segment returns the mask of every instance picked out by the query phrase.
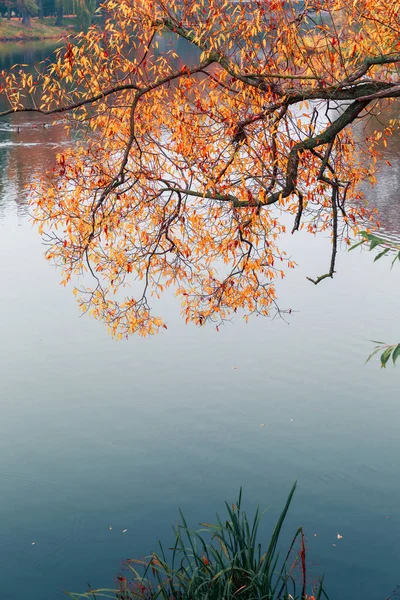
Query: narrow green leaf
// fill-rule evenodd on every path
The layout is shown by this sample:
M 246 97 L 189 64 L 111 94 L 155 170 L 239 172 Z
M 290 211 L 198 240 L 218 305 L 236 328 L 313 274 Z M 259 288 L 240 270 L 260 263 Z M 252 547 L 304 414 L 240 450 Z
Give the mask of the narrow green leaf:
M 390 248 L 385 248 L 384 250 L 377 254 L 375 258 L 374 257 L 374 262 L 375 262 L 390 251 Z
M 361 240 L 361 241 L 353 245 L 349 248 L 349 251 L 351 251 L 363 244 L 365 243 L 365 240 Z
M 395 348 L 392 355 L 393 364 L 397 364 L 396 363 L 397 358 L 400 356 L 400 342 Z
M 369 250 L 371 251 L 376 247 L 382 243 L 382 241 L 378 239 L 375 239 L 370 242 L 370 246 Z
M 365 364 L 367 364 L 371 358 L 377 354 L 381 349 L 381 347 L 377 347 L 368 357 L 365 362 Z
M 392 353 L 393 347 L 394 346 L 390 346 L 382 353 L 381 358 L 381 366 L 382 368 L 386 368 L 386 365 Z

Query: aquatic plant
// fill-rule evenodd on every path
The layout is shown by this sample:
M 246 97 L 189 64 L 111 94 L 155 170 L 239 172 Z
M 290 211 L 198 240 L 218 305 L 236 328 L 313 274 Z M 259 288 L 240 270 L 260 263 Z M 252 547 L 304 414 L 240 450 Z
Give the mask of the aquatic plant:
M 175 530 L 175 544 L 169 551 L 169 559 L 161 543 L 159 551 L 142 560 L 126 560 L 124 571 L 118 578 L 118 589 L 89 590 L 86 594 L 68 594 L 73 598 L 112 598 L 120 600 L 172 600 L 318 600 L 328 597 L 323 590 L 323 577 L 308 596 L 307 590 L 308 586 L 306 559 L 306 550 L 303 528 L 299 527 L 285 553 L 281 554 L 278 544 L 284 522 L 296 488 L 294 483 L 281 514 L 271 534 L 268 546 L 264 551 L 258 539 L 260 521 L 265 512 L 257 509 L 253 518 L 249 519 L 242 507 L 242 491 L 235 505 L 226 504 L 227 519 L 221 520 L 217 514 L 217 524 L 201 523 L 202 529 L 193 532 L 189 527 L 181 511 L 181 522 Z
M 365 245 L 369 246 L 369 250 L 372 251 L 377 248 L 379 251 L 375 257 L 374 262 L 387 255 L 391 258 L 392 268 L 397 261 L 400 262 L 400 244 L 394 241 L 367 231 L 361 231 L 360 233 L 361 241 L 353 245 L 349 250 Z M 400 355 L 400 343 L 390 344 L 383 342 L 371 340 L 376 344 L 374 350 L 369 356 L 366 361 L 367 362 L 378 353 L 381 353 L 380 357 L 381 367 L 385 368 L 391 357 L 394 365 Z

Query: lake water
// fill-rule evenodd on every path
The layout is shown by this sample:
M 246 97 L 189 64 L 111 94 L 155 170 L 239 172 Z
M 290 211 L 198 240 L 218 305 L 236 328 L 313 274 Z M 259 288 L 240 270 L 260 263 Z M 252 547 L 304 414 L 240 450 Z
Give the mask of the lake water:
M 243 485 L 245 506 L 251 512 L 257 504 L 272 506 L 264 520 L 264 542 L 296 477 L 298 487 L 285 529 L 287 537 L 300 523 L 306 528 L 309 557 L 315 573 L 325 573 L 326 589 L 332 600 L 384 600 L 400 582 L 400 464 L 400 367 L 381 370 L 377 361 L 363 365 L 375 338 L 394 343 L 400 339 L 398 323 L 400 270 L 383 259 L 374 264 L 370 252 L 340 252 L 335 279 L 313 287 L 305 278 L 327 271 L 330 241 L 305 234 L 288 235 L 284 242 L 300 266 L 279 286 L 279 304 L 294 308 L 289 323 L 254 318 L 247 325 L 239 319 L 217 331 L 211 327 L 200 329 L 183 325 L 176 300 L 166 297 L 163 303 L 169 329 L 156 338 L 113 342 L 102 325 L 81 316 L 71 291 L 59 286 L 59 274 L 44 260 L 41 240 L 29 220 L 24 187 L 33 171 L 49 165 L 63 137 L 61 128 L 43 129 L 41 120 L 22 118 L 18 130 L 0 122 L 0 308 L 1 312 L 0 527 L 0 597 L 5 600 L 60 600 L 64 589 L 84 592 L 88 581 L 93 587 L 112 586 L 123 558 L 143 556 L 156 547 L 157 540 L 172 541 L 171 523 L 176 523 L 180 506 L 193 528 L 201 521 L 211 521 L 216 510 L 223 512 L 223 500 L 234 501 Z M 383 229 L 395 238 L 400 235 L 400 139 L 391 139 L 387 152 L 393 167 L 383 166 L 379 185 L 367 195 L 380 210 Z

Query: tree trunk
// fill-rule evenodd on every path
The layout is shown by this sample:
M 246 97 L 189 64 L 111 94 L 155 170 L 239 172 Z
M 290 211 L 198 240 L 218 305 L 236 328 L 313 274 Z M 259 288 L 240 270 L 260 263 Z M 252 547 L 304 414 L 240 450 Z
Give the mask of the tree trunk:
M 24 7 L 23 6 L 21 13 L 22 11 L 22 25 L 25 26 L 30 27 L 31 25 L 30 18 L 30 14 L 28 10 Z
M 57 11 L 56 26 L 61 27 L 63 24 L 63 6 L 60 4 L 57 9 Z
M 39 12 L 38 15 L 40 20 L 43 20 L 44 17 L 44 13 L 43 0 L 38 0 L 38 8 Z

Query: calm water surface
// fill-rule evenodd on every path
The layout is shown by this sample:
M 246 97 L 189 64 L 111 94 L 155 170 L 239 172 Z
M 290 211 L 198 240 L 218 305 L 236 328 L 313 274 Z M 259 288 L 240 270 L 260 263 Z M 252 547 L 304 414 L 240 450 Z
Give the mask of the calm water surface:
M 327 590 L 332 599 L 384 600 L 400 582 L 400 467 L 400 368 L 381 370 L 376 362 L 363 366 L 373 338 L 395 343 L 400 337 L 398 322 L 400 281 L 398 268 L 391 271 L 388 260 L 373 263 L 371 253 L 341 253 L 336 278 L 314 287 L 304 278 L 326 272 L 330 249 L 329 239 L 300 234 L 283 241 L 300 266 L 280 285 L 280 304 L 296 309 L 289 322 L 254 319 L 247 325 L 241 319 L 217 331 L 186 326 L 180 320 L 178 303 L 167 297 L 163 302 L 169 330 L 154 339 L 133 339 L 115 344 L 101 324 L 81 316 L 71 291 L 59 287 L 59 275 L 43 258 L 43 244 L 29 220 L 23 188 L 33 171 L 51 165 L 56 147 L 64 141 L 61 128 L 43 129 L 41 120 L 24 120 L 10 127 L 0 122 L 0 307 L 1 311 L 0 528 L 0 598 L 7 600 L 60 600 L 64 589 L 84 592 L 88 581 L 94 588 L 113 584 L 123 558 L 147 555 L 161 538 L 168 545 L 179 506 L 194 527 L 201 520 L 210 521 L 226 500 L 234 501 L 241 485 L 249 511 L 259 504 L 272 506 L 265 519 L 265 540 L 294 480 L 298 477 L 298 488 L 286 528 L 287 537 L 301 523 L 308 535 L 309 558 L 316 573 L 325 573 Z M 384 165 L 379 185 L 367 194 L 381 212 L 382 228 L 396 238 L 400 233 L 400 139 L 391 139 L 388 150 L 392 167 Z

